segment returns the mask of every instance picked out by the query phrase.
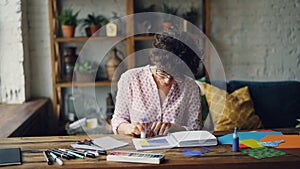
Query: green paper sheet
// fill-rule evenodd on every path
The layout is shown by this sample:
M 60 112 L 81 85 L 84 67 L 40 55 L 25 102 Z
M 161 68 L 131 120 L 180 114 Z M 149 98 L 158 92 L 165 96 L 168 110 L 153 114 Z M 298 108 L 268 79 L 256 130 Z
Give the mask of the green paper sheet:
M 263 147 L 263 148 L 246 149 L 241 150 L 241 152 L 242 152 L 257 159 L 261 159 L 271 157 L 281 156 L 286 154 L 286 153 L 282 151 L 276 150 L 272 148 Z

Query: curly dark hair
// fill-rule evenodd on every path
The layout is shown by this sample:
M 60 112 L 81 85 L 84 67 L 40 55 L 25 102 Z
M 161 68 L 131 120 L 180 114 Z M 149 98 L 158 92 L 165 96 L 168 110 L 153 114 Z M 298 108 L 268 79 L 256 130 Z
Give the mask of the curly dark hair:
M 150 58 L 153 64 L 154 64 L 159 68 L 171 74 L 176 71 L 178 72 L 180 67 L 180 74 L 186 74 L 187 71 L 192 72 L 195 78 L 199 67 L 200 61 L 201 56 L 199 56 L 192 50 L 194 50 L 198 53 L 199 49 L 193 39 L 185 32 L 180 32 L 174 29 L 169 29 L 168 31 L 160 34 L 155 34 L 155 40 L 153 43 L 154 50 L 153 48 Z M 185 70 L 180 64 L 185 63 L 189 70 Z

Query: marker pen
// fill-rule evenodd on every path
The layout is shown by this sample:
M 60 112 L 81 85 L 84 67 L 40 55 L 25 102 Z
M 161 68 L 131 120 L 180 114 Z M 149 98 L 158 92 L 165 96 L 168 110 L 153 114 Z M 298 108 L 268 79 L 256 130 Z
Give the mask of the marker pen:
M 140 137 L 141 139 L 145 139 L 146 138 L 147 128 L 146 124 L 147 122 L 147 118 L 143 118 L 142 120 L 144 125 L 144 131 L 141 131 Z
M 51 152 L 50 153 L 50 154 L 53 158 L 59 165 L 63 165 L 63 161 L 59 159 L 56 155 Z
M 95 158 L 96 156 L 97 155 L 84 151 L 86 152 L 82 152 L 74 150 L 68 150 L 70 151 L 83 156 L 91 158 Z
M 96 152 L 100 155 L 107 155 L 107 151 L 103 150 L 97 150 Z
M 97 157 L 98 155 L 99 157 L 99 153 L 97 151 L 93 151 L 86 149 L 82 149 L 74 148 L 76 149 L 71 149 L 79 152 L 83 152 L 84 153 L 85 152 L 93 154 Z
M 89 151 L 87 152 L 92 153 L 96 155 L 96 156 L 103 155 L 107 155 L 107 152 L 104 150 L 97 150 L 93 149 L 81 148 L 76 148 L 76 150 L 80 150 Z
M 69 152 L 62 151 L 58 149 L 50 149 L 60 153 L 67 155 L 70 159 L 76 159 L 76 156 L 73 155 L 68 153 Z
M 65 159 L 69 160 L 72 158 L 63 152 L 53 149 L 50 149 L 47 151 L 51 152 L 57 156 L 61 157 Z
M 58 149 L 65 152 L 66 152 L 75 156 L 78 158 L 84 159 L 85 157 L 81 155 L 68 150 L 62 149 Z
M 239 138 L 237 133 L 237 129 L 235 126 L 234 130 L 232 144 L 232 151 L 234 152 L 238 152 L 239 150 Z
M 53 163 L 53 162 L 49 156 L 48 157 L 47 151 L 43 151 L 43 154 L 48 164 L 48 165 L 52 165 Z

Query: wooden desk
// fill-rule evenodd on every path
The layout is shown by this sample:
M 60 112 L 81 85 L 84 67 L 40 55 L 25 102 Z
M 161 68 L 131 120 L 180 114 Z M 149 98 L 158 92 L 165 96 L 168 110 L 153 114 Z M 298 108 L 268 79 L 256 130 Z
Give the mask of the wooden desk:
M 48 125 L 49 117 L 48 119 L 49 105 L 49 99 L 42 98 L 40 99 L 36 99 L 28 101 L 22 104 L 0 104 L 0 137 L 10 137 L 31 136 L 37 136 L 49 134 Z
M 23 161 L 23 165 L 8 166 L 2 168 L 21 168 L 25 169 L 34 168 L 71 168 L 75 169 L 86 168 L 107 168 L 112 169 L 123 168 L 131 168 L 135 169 L 144 168 L 161 168 L 184 169 L 197 168 L 204 169 L 222 168 L 235 169 L 255 168 L 276 169 L 280 169 L 284 168 L 291 169 L 300 169 L 300 157 L 288 154 L 284 156 L 269 158 L 258 160 L 239 152 L 235 153 L 231 152 L 231 145 L 222 145 L 210 147 L 214 152 L 205 154 L 200 157 L 186 157 L 181 154 L 185 149 L 179 148 L 175 148 L 163 153 L 166 155 L 166 160 L 161 164 L 146 164 L 132 163 L 110 162 L 106 161 L 106 156 L 101 156 L 95 159 L 89 158 L 84 159 L 64 160 L 64 165 L 60 166 L 56 163 L 53 165 L 47 165 L 43 156 L 42 151 L 51 148 L 68 148 L 70 144 L 74 143 L 80 139 L 88 138 L 86 136 L 55 136 L 51 137 L 34 137 L 12 138 L 0 138 L 0 148 L 20 147 L 22 151 Z M 127 142 L 130 142 L 131 138 L 122 136 L 108 135 Z M 132 144 L 130 149 L 133 150 Z M 191 150 L 199 148 L 191 148 Z M 160 150 L 155 152 L 162 151 Z

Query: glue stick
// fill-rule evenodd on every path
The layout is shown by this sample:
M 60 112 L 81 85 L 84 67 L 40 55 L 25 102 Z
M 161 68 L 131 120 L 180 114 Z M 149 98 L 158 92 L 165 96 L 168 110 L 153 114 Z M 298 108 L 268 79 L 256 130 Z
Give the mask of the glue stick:
M 142 120 L 144 125 L 144 131 L 141 131 L 140 137 L 141 139 L 145 139 L 146 138 L 147 128 L 146 124 L 147 122 L 147 118 L 143 118 Z
M 237 129 L 235 126 L 234 130 L 232 144 L 232 151 L 234 152 L 238 152 L 239 150 L 239 138 L 237 133 Z

